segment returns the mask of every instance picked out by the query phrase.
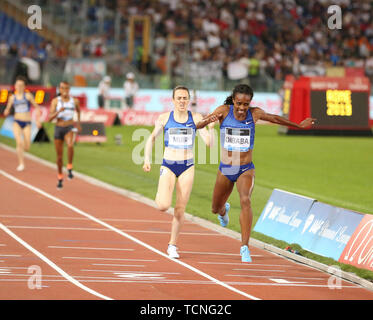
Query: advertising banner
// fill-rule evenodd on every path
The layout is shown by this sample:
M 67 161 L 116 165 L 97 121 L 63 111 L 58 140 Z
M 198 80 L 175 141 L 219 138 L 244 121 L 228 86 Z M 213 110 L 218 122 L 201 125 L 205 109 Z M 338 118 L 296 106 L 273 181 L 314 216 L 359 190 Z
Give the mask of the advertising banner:
M 364 215 L 362 214 L 345 209 L 336 207 L 319 202 L 315 202 L 312 207 L 307 218 L 307 225 L 304 226 L 300 235 L 296 243 L 300 244 L 303 248 L 307 250 L 323 256 L 330 257 L 338 261 L 340 256 L 355 230 L 361 221 Z
M 352 265 L 359 268 L 363 268 L 368 270 L 373 271 L 373 215 L 366 214 L 349 240 L 340 257 L 339 262 Z
M 173 109 L 172 96 L 172 90 L 144 89 L 140 89 L 135 98 L 133 110 L 137 111 L 158 112 L 165 112 Z M 212 112 L 216 108 L 224 103 L 225 99 L 230 95 L 230 92 L 222 91 L 202 91 L 196 90 L 196 106 L 195 110 L 190 107 L 190 110 L 205 114 Z M 259 107 L 269 113 L 280 115 L 281 113 L 281 97 L 276 93 L 255 93 L 252 103 L 252 106 Z M 87 100 L 87 107 L 90 109 L 98 109 L 98 88 L 76 87 L 71 87 L 71 94 L 74 96 L 85 96 Z M 111 88 L 109 92 L 110 99 L 117 101 L 120 101 L 124 99 L 124 90 L 120 88 Z M 191 90 L 191 101 L 193 101 L 194 95 L 193 90 Z
M 260 232 L 276 239 L 285 241 L 289 243 L 297 243 L 299 236 L 305 227 L 308 227 L 309 220 L 307 220 L 310 209 L 315 201 L 314 199 L 287 192 L 275 188 L 255 226 L 254 231 Z
M 347 244 L 365 215 L 359 213 L 325 204 L 312 199 L 295 194 L 276 189 L 275 188 L 253 230 L 288 243 L 295 243 L 300 245 L 304 249 L 326 257 L 330 257 L 338 261 Z M 363 247 L 357 248 L 358 243 L 354 244 L 350 242 L 355 249 L 350 250 L 363 250 L 365 255 L 371 254 L 370 258 L 364 261 L 372 263 L 373 243 L 370 243 L 370 247 L 365 248 Z M 366 226 L 362 226 L 364 232 L 372 232 L 373 228 L 368 222 Z M 362 233 L 357 236 L 362 237 L 366 234 Z

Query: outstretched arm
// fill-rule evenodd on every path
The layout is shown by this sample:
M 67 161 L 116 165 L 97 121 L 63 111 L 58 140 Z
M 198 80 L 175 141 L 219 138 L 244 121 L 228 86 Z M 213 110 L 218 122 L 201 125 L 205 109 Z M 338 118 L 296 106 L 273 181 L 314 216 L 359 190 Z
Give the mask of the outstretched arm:
M 210 114 L 206 116 L 200 121 L 196 124 L 196 129 L 200 129 L 203 128 L 209 124 L 214 122 L 221 121 L 226 113 L 228 109 L 227 106 L 223 105 L 224 106 L 220 106 L 217 108 Z
M 291 121 L 281 116 L 276 115 L 268 113 L 259 108 L 254 108 L 253 112 L 254 112 L 256 118 L 261 120 L 268 121 L 272 123 L 282 125 L 295 127 L 300 129 L 304 129 L 309 127 L 313 125 L 316 121 L 316 119 L 314 118 L 307 118 L 301 122 L 299 124 Z

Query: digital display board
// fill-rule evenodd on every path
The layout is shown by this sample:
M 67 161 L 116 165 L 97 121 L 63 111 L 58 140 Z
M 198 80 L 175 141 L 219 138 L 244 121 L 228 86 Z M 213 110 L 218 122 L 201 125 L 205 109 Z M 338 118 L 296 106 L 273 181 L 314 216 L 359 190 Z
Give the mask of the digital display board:
M 293 122 L 298 123 L 309 117 L 315 118 L 316 122 L 312 127 L 305 129 L 301 129 L 290 126 L 286 126 L 278 132 L 300 134 L 306 134 L 307 130 L 314 134 L 321 133 L 343 132 L 350 134 L 357 134 L 358 132 L 365 135 L 372 135 L 371 125 L 369 114 L 370 92 L 370 82 L 368 78 L 364 77 L 308 77 L 302 76 L 296 79 L 288 77 L 285 82 L 283 88 L 283 101 L 282 106 L 283 116 Z
M 325 91 L 311 91 L 310 95 L 311 103 L 310 105 L 311 109 L 311 117 L 318 119 L 315 128 L 335 128 L 333 129 L 342 128 L 365 128 L 369 127 L 369 92 L 353 92 L 350 90 L 327 90 Z

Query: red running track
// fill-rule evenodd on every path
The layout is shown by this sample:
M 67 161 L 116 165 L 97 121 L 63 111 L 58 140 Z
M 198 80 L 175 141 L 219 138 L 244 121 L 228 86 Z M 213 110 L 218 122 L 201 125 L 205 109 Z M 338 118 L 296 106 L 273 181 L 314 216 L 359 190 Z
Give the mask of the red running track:
M 346 281 L 340 281 L 339 289 L 328 287 L 330 275 L 304 265 L 291 261 L 262 249 L 251 247 L 253 263 L 247 264 L 241 263 L 239 254 L 240 242 L 217 232 L 187 221 L 182 231 L 179 242 L 180 260 L 170 260 L 165 253 L 171 225 L 171 216 L 143 203 L 127 198 L 120 194 L 76 177 L 71 181 L 65 181 L 64 190 L 56 190 L 56 170 L 27 158 L 26 171 L 16 172 L 16 155 L 0 146 L 0 299 L 70 299 L 173 300 L 303 299 L 373 299 L 373 292 Z

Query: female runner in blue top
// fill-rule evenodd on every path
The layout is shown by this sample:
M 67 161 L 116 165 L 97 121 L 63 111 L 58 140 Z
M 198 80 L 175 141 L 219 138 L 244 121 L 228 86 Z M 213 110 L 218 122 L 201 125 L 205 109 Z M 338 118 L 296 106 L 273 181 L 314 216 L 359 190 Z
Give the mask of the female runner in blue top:
M 253 190 L 255 173 L 252 161 L 255 133 L 255 123 L 259 120 L 263 120 L 282 125 L 293 126 L 299 128 L 306 128 L 314 124 L 316 119 L 310 118 L 305 119 L 299 124 L 290 121 L 280 116 L 266 113 L 262 109 L 255 107 L 250 107 L 250 103 L 253 97 L 253 90 L 248 85 L 240 84 L 235 87 L 231 96 L 226 99 L 225 104 L 216 108 L 214 112 L 207 116 L 200 122 L 196 126 L 197 129 L 203 128 L 211 122 L 220 121 L 221 149 L 221 162 L 219 168 L 213 193 L 212 206 L 212 212 L 219 215 L 220 224 L 224 227 L 228 224 L 229 220 L 228 212 L 231 206 L 226 202 L 232 192 L 234 184 L 236 183 L 240 199 L 241 210 L 240 215 L 241 237 L 242 244 L 240 252 L 242 262 L 252 262 L 250 252 L 248 247 L 253 216 L 251 205 L 251 195 Z
M 14 95 L 9 98 L 6 109 L 4 111 L 4 116 L 6 117 L 10 114 L 10 110 L 13 105 L 14 109 L 14 116 L 13 131 L 16 142 L 16 147 L 19 164 L 16 170 L 21 171 L 25 170 L 24 156 L 24 152 L 29 150 L 31 143 L 31 104 L 36 108 L 36 123 L 38 128 L 41 128 L 40 117 L 40 107 L 35 101 L 33 96 L 30 92 L 26 92 L 26 79 L 21 76 L 16 78 L 14 87 L 15 89 Z
M 160 115 L 155 124 L 155 128 L 146 143 L 143 170 L 148 173 L 151 169 L 151 152 L 155 139 L 160 133 L 164 132 L 164 137 L 165 147 L 162 165 L 160 169 L 160 175 L 155 202 L 160 210 L 165 211 L 171 206 L 173 190 L 176 182 L 176 202 L 172 224 L 171 235 L 167 251 L 170 258 L 179 258 L 176 245 L 180 230 L 184 220 L 184 212 L 191 193 L 194 177 L 193 147 L 196 131 L 195 123 L 203 120 L 201 114 L 188 111 L 188 107 L 190 100 L 190 96 L 188 88 L 181 86 L 177 86 L 173 91 L 173 98 L 174 110 Z M 209 133 L 206 129 L 198 130 L 207 147 L 213 145 L 213 129 L 214 123 L 209 123 Z

